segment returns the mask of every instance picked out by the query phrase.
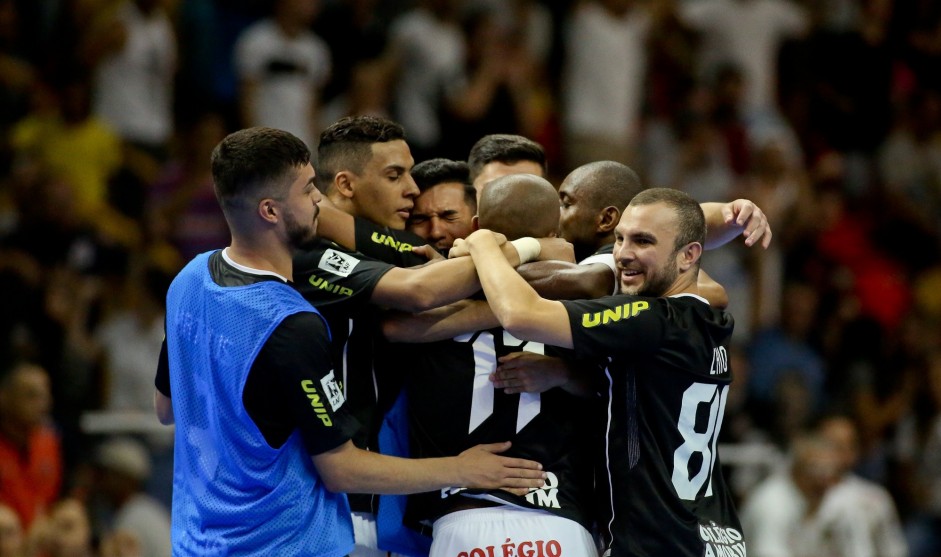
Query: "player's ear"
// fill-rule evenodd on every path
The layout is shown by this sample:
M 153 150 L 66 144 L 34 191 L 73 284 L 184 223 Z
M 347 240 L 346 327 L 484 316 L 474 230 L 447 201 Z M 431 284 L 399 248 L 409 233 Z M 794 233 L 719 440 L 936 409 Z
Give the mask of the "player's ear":
M 258 215 L 264 220 L 275 225 L 277 223 L 280 217 L 280 208 L 276 200 L 269 198 L 260 200 L 257 209 Z
M 609 233 L 614 230 L 620 220 L 621 212 L 616 206 L 607 206 L 598 213 L 597 220 L 597 230 L 601 233 Z
M 337 173 L 334 177 L 333 185 L 336 190 L 342 197 L 350 199 L 354 196 L 354 184 L 355 176 L 352 172 L 344 170 Z
M 473 232 L 474 231 L 479 230 L 479 219 L 477 215 L 472 216 L 472 221 L 471 223 Z
M 702 254 L 703 249 L 702 244 L 695 242 L 691 242 L 681 249 L 678 254 L 679 271 L 685 272 L 694 266 L 699 260 Z

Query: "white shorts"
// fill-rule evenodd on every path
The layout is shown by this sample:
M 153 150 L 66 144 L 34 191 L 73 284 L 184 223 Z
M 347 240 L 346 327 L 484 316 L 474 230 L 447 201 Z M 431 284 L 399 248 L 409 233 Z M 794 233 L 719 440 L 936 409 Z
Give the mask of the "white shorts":
M 599 557 L 593 538 L 585 528 L 576 522 L 542 511 L 502 506 L 490 508 L 461 510 L 446 515 L 434 522 L 433 539 L 429 557 Z
M 349 555 L 349 557 L 388 557 L 388 552 L 378 549 L 378 539 L 375 515 L 371 513 L 357 512 L 352 512 L 352 519 L 355 544 L 354 549 Z

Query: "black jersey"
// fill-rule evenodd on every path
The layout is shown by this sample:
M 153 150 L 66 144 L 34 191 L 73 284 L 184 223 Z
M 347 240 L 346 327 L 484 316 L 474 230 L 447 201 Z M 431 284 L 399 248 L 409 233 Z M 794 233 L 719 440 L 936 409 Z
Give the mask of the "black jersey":
M 411 525 L 426 524 L 451 511 L 469 506 L 466 496 L 482 497 L 497 502 L 545 510 L 576 521 L 589 528 L 592 491 L 592 433 L 599 430 L 600 422 L 592 413 L 598 401 L 577 397 L 557 388 L 541 394 L 509 394 L 494 388 L 489 376 L 495 369 L 499 357 L 522 350 L 543 353 L 543 345 L 516 339 L 502 329 L 498 328 L 460 336 L 454 339 L 421 345 L 410 357 L 406 385 L 414 457 L 453 456 L 477 444 L 512 440 L 512 448 L 505 455 L 540 461 L 548 475 L 546 486 L 521 497 L 498 490 L 443 489 L 439 492 L 410 496 L 405 520 Z
M 377 260 L 393 264 L 399 267 L 408 267 L 421 265 L 429 261 L 423 256 L 413 253 L 413 247 L 427 244 L 425 239 L 410 232 L 390 229 L 376 224 L 365 219 L 357 217 L 354 221 L 355 225 L 355 238 L 357 250 L 361 253 Z
M 562 302 L 568 311 L 576 354 L 583 357 L 600 356 L 608 360 L 606 371 L 609 381 L 604 469 L 599 475 L 599 482 L 607 487 L 611 498 L 602 509 L 601 528 L 612 556 L 663 556 L 746 555 L 740 523 L 722 474 L 716 447 L 731 379 L 727 352 L 734 322 L 729 314 L 712 308 L 701 298 L 688 295 L 666 298 L 650 298 L 621 295 L 586 301 Z
M 348 250 L 330 242 L 320 241 L 313 248 L 296 254 L 293 260 L 295 285 L 300 292 L 327 320 L 331 331 L 331 350 L 336 376 L 341 382 L 348 409 L 362 426 L 353 439 L 355 446 L 368 450 L 377 450 L 379 429 L 383 415 L 391 406 L 400 389 L 398 378 L 385 374 L 376 373 L 373 365 L 376 345 L 380 338 L 377 312 L 373 310 L 370 301 L 373 291 L 381 278 L 393 265 L 371 259 L 360 253 Z M 354 511 L 375 512 L 376 497 L 368 494 L 350 494 L 350 505 Z

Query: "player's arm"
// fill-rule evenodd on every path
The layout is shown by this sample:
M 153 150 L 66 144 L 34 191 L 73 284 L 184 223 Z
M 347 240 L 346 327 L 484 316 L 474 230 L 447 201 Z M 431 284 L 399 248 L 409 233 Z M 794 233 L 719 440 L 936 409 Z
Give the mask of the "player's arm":
M 417 268 L 394 268 L 389 270 L 376 285 L 371 298 L 373 303 L 386 307 L 414 313 L 441 306 L 465 299 L 480 289 L 480 283 L 477 276 L 477 270 L 472 260 L 466 257 L 457 257 L 435 264 Z M 500 237 L 504 241 L 500 243 L 494 240 L 497 251 L 502 253 L 504 263 L 511 265 L 511 270 L 520 264 L 519 254 L 513 244 Z M 562 247 L 567 243 L 558 239 L 539 239 L 540 247 L 536 252 L 536 257 L 556 257 Z
M 350 440 L 360 425 L 348 410 L 341 387 L 331 368 L 330 348 L 326 325 L 315 313 L 303 312 L 287 317 L 270 336 L 256 358 L 243 391 L 243 404 L 269 443 L 283 443 L 287 428 L 277 426 L 278 422 L 294 424 L 327 487 L 333 491 L 372 493 L 411 493 L 455 486 L 487 488 L 524 489 L 541 486 L 545 477 L 538 463 L 522 459 L 503 457 L 496 454 L 509 448 L 509 443 L 475 447 L 456 457 L 424 460 L 412 460 L 382 455 L 356 448 Z
M 723 309 L 728 307 L 729 299 L 724 287 L 709 276 L 704 270 L 700 269 L 697 278 L 697 286 L 699 295 L 706 299 L 712 307 Z
M 483 489 L 506 489 L 522 492 L 544 485 L 545 474 L 538 463 L 529 460 L 498 456 L 510 447 L 510 442 L 474 446 L 455 457 L 416 459 L 399 458 L 359 449 L 348 441 L 335 449 L 312 456 L 314 464 L 329 490 L 336 492 L 391 494 L 403 494 L 424 492 L 451 487 L 463 487 Z
M 393 342 L 414 343 L 434 342 L 451 338 L 470 332 L 501 326 L 486 301 L 467 299 L 419 313 L 388 312 L 383 320 L 382 329 L 384 336 Z
M 159 421 L 162 425 L 172 425 L 175 421 L 173 414 L 172 402 L 171 399 L 159 391 L 155 389 L 154 396 L 154 405 L 156 414 Z
M 393 232 L 386 230 L 363 219 L 358 219 L 336 208 L 325 196 L 320 205 L 320 213 L 318 219 L 318 235 L 352 251 L 357 251 L 373 258 L 400 266 L 418 265 L 443 258 L 428 245 L 427 250 L 413 249 L 425 245 L 423 240 L 413 235 L 399 231 L 392 238 Z
M 467 238 L 465 242 L 477 269 L 480 281 L 492 309 L 501 325 L 515 337 L 567 348 L 572 348 L 572 335 L 567 313 L 560 302 L 543 299 L 515 270 L 507 260 L 492 232 L 488 230 L 479 230 Z
M 171 425 L 175 422 L 170 394 L 169 369 L 166 339 L 164 339 L 158 361 L 157 372 L 155 380 L 154 403 L 154 407 L 157 418 L 162 425 Z
M 615 276 L 610 267 L 606 265 L 598 263 L 583 265 L 560 261 L 539 261 L 521 265 L 518 269 L 519 274 L 543 297 L 551 300 L 572 299 L 584 299 L 595 298 L 612 294 L 615 284 Z
M 704 249 L 713 249 L 723 245 L 740 235 L 746 236 L 745 245 L 750 247 L 759 243 L 764 248 L 768 247 L 772 239 L 772 230 L 766 216 L 760 208 L 751 201 L 746 199 L 737 199 L 728 203 L 709 202 L 701 204 L 705 216 L 707 231 Z

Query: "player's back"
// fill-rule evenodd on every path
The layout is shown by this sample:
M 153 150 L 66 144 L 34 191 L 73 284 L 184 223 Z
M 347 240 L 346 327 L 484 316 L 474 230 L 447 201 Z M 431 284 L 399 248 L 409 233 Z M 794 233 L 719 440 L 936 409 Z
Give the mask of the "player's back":
M 544 510 L 577 521 L 589 529 L 593 474 L 592 432 L 598 431 L 599 421 L 593 416 L 595 400 L 578 397 L 557 388 L 538 394 L 509 394 L 494 388 L 489 376 L 495 370 L 498 358 L 519 350 L 543 354 L 543 344 L 519 341 L 501 328 L 497 328 L 464 335 L 448 340 L 425 344 L 413 351 L 406 379 L 414 456 L 431 457 L 455 455 L 477 444 L 512 441 L 512 447 L 505 455 L 530 459 L 541 462 L 548 475 L 546 487 L 532 491 L 524 498 L 501 491 L 451 490 L 410 497 L 407 520 L 429 522 L 453 510 L 484 505 L 480 499 Z

